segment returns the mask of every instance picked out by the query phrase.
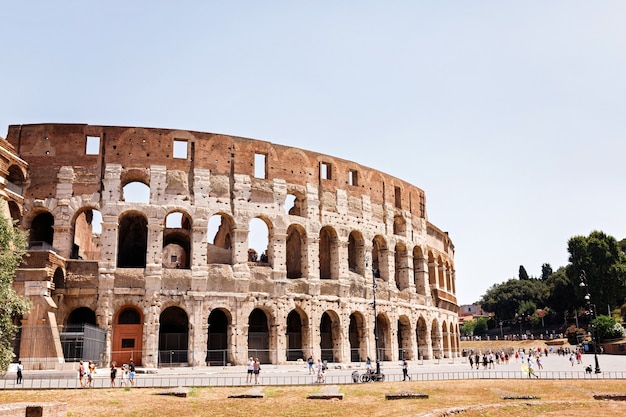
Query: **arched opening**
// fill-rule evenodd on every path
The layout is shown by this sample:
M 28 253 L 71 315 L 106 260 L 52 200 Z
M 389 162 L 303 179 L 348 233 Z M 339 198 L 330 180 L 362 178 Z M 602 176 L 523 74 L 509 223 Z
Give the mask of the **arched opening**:
M 139 181 L 133 181 L 128 183 L 123 187 L 122 200 L 129 203 L 141 203 L 148 204 L 150 201 L 150 187 L 147 185 Z
M 142 361 L 143 321 L 141 312 L 133 306 L 128 306 L 119 310 L 114 322 L 112 351 L 111 360 L 115 362 L 119 365 L 126 364 L 132 360 L 137 365 L 141 365 Z
M 320 275 L 320 279 L 336 279 L 337 267 L 337 234 L 333 228 L 327 226 L 320 229 L 319 242 L 319 253 Z
M 256 308 L 250 314 L 248 322 L 248 357 L 258 358 L 261 363 L 270 363 L 269 348 L 269 337 L 270 339 L 268 319 L 266 314 L 263 310 Z
M 165 226 L 163 234 L 162 264 L 164 268 L 173 269 L 189 269 L 191 257 L 191 218 L 186 213 L 178 212 L 173 212 L 168 215 L 165 220 Z
M 412 347 L 411 342 L 411 330 L 410 321 L 408 317 L 403 315 L 399 318 L 398 323 L 397 339 L 398 347 L 398 355 L 399 359 L 412 360 L 414 356 Z
M 443 356 L 445 358 L 449 358 L 450 356 L 450 334 L 448 331 L 448 325 L 445 321 L 443 322 L 442 331 Z
M 422 360 L 425 359 L 430 359 L 430 357 L 427 340 L 428 332 L 427 328 L 427 324 L 424 318 L 420 316 L 417 323 L 416 332 L 416 338 L 418 349 L 418 359 Z
M 432 321 L 431 330 L 431 339 L 432 343 L 433 355 L 435 359 L 439 359 L 443 358 L 443 354 L 442 339 L 441 329 L 436 319 Z
M 287 361 L 295 361 L 299 359 L 304 359 L 303 342 L 303 338 L 302 331 L 303 325 L 301 316 L 299 312 L 293 309 L 287 316 Z
M 289 215 L 300 216 L 302 217 L 306 215 L 306 202 L 303 196 L 295 193 L 290 193 L 286 195 L 285 206 L 285 212 Z
M 60 336 L 61 345 L 63 350 L 64 357 L 67 362 L 73 362 L 81 360 L 92 360 L 100 364 L 101 355 L 104 354 L 105 348 L 106 332 L 96 326 L 96 315 L 94 311 L 87 307 L 80 307 L 71 312 L 66 321 Z M 37 341 L 33 341 L 29 343 L 37 343 Z
M 362 362 L 366 360 L 367 356 L 367 350 L 365 322 L 364 316 L 360 313 L 357 312 L 350 314 L 349 334 L 350 352 L 351 362 Z
M 13 222 L 13 224 L 18 225 L 20 224 L 22 218 L 22 214 L 20 208 L 16 202 L 12 201 L 8 201 L 8 205 L 11 218 Z
M 420 246 L 415 246 L 413 250 L 413 263 L 414 285 L 416 289 L 417 294 L 426 296 L 426 284 L 425 279 L 426 271 L 424 263 L 425 259 Z
M 188 343 L 189 323 L 187 313 L 180 307 L 173 306 L 167 308 L 161 313 L 159 321 L 160 322 L 159 335 L 159 363 L 171 365 L 174 364 L 188 364 Z
M 208 365 L 218 365 L 225 366 L 229 360 L 229 351 L 228 346 L 230 322 L 229 317 L 223 309 L 216 309 L 210 312 L 208 320 L 207 354 L 206 361 Z
M 287 230 L 286 249 L 286 260 L 287 278 L 303 278 L 302 261 L 306 256 L 303 250 L 305 246 L 304 241 L 305 232 L 300 226 L 290 225 Z
M 213 215 L 209 220 L 208 230 L 207 263 L 220 264 L 232 264 L 232 237 L 233 223 L 230 218 L 224 215 Z
M 406 221 L 403 216 L 397 215 L 394 218 L 393 228 L 393 232 L 395 235 L 402 236 L 406 237 Z
M 58 290 L 62 290 L 66 288 L 65 281 L 65 276 L 64 272 L 62 268 L 58 267 L 55 271 L 53 277 L 53 293 Z M 94 316 L 94 320 L 95 322 L 95 318 Z
M 389 277 L 389 272 L 388 263 L 386 257 L 387 249 L 387 245 L 385 240 L 382 236 L 378 235 L 373 239 L 372 244 L 372 251 L 371 255 L 372 259 L 372 271 L 375 278 L 380 278 L 384 281 L 388 281 Z
M 268 263 L 269 261 L 268 245 L 269 239 L 269 228 L 266 222 L 259 218 L 253 218 L 249 224 L 248 255 L 248 262 L 255 262 Z
M 29 250 L 53 250 L 52 244 L 53 246 L 54 228 L 53 230 L 54 222 L 54 218 L 52 214 L 48 212 L 44 212 L 39 214 L 32 220 L 29 235 Z
M 376 319 L 376 325 L 378 336 L 378 345 L 379 351 L 378 356 L 379 360 L 388 361 L 392 360 L 391 353 L 391 333 L 390 324 L 387 316 L 382 313 L 379 313 Z
M 99 260 L 100 256 L 102 221 L 102 216 L 99 211 L 91 208 L 87 208 L 80 211 L 73 221 L 73 243 L 70 255 L 70 259 L 93 260 Z
M 409 276 L 408 259 L 408 255 L 406 247 L 403 242 L 396 243 L 394 256 L 395 272 L 394 270 L 395 279 L 398 290 L 402 291 L 410 288 Z
M 336 362 L 338 357 L 336 355 L 339 351 L 340 339 L 339 318 L 333 311 L 332 315 L 328 312 L 324 312 L 321 318 L 320 325 L 320 340 L 321 358 L 323 361 Z
M 118 237 L 118 257 L 117 266 L 120 268 L 145 268 L 146 264 L 147 241 L 148 231 L 148 223 L 147 219 L 143 214 L 136 212 L 129 212 L 121 214 L 120 218 Z
M 349 236 L 348 241 L 348 266 L 350 271 L 358 274 L 363 276 L 365 275 L 364 258 L 364 241 L 363 237 L 360 232 L 356 231 L 352 231 Z

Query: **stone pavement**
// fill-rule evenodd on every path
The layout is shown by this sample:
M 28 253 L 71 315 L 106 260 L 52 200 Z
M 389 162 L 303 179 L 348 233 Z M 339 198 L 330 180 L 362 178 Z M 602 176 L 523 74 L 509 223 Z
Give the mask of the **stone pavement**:
M 215 386 L 246 386 L 246 366 L 236 366 L 190 367 L 164 367 L 156 369 L 139 368 L 136 383 L 137 387 Z M 439 360 L 409 361 L 409 373 L 413 381 L 469 379 L 519 379 L 528 376 L 522 373 L 521 361 L 510 360 L 508 364 L 495 365 L 493 369 L 482 370 L 471 369 L 466 358 L 448 358 Z M 587 374 L 584 368 L 589 365 L 595 368 L 593 353 L 583 355 L 583 363 L 572 365 L 568 357 L 551 354 L 541 358 L 543 369 L 533 368 L 540 378 L 551 379 L 626 379 L 626 356 L 608 355 L 598 355 L 599 364 L 602 372 Z M 15 371 L 10 369 L 4 377 L 0 377 L 0 389 L 44 388 L 78 388 L 78 378 L 74 371 L 25 371 L 23 384 L 19 385 L 15 383 Z M 280 365 L 264 364 L 260 377 L 260 383 L 264 385 L 297 385 L 314 384 L 316 376 L 310 375 L 305 363 Z M 334 364 L 330 362 L 326 377 L 326 384 L 341 384 L 352 383 L 352 371 L 365 372 L 365 363 Z M 397 362 L 381 362 L 381 370 L 385 375 L 388 382 L 402 381 L 401 363 Z M 109 371 L 105 367 L 97 371 L 94 381 L 94 388 L 110 388 Z

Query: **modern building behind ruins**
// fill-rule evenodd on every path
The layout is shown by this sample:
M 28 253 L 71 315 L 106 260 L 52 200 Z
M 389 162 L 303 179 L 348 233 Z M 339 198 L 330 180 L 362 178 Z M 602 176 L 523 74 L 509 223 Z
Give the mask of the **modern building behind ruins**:
M 34 302 L 29 314 L 15 319 L 23 326 L 15 346 L 16 355 L 28 368 L 51 369 L 82 358 L 96 360 L 103 366 L 112 361 L 123 364 L 131 359 L 144 366 L 243 363 L 251 355 L 267 363 L 282 363 L 312 356 L 333 362 L 357 362 L 376 357 L 376 344 L 380 360 L 452 357 L 459 354 L 458 308 L 455 293 L 454 247 L 448 235 L 427 221 L 425 191 L 396 178 L 354 162 L 305 150 L 245 138 L 180 130 L 74 124 L 10 125 L 6 140 L 0 138 L 0 198 L 3 212 L 29 233 L 29 255 L 16 274 L 15 288 Z M 259 227 L 267 239 L 267 247 L 250 249 L 251 230 Z M 376 318 L 371 304 L 376 290 Z M 136 191 L 145 188 L 143 200 Z

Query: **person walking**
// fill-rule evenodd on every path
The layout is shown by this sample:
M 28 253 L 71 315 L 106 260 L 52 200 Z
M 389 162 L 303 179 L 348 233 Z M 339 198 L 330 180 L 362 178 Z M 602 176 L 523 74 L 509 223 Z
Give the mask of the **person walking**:
M 22 361 L 18 361 L 17 366 L 17 379 L 16 383 L 19 384 L 23 383 L 22 382 L 23 376 L 23 366 L 21 362 Z
M 258 358 L 255 358 L 253 368 L 254 377 L 255 381 L 255 384 L 259 384 L 258 377 L 259 379 L 260 369 L 261 371 L 260 363 Z
M 129 365 L 129 377 L 130 385 L 134 387 L 136 370 L 134 362 L 131 358 Z
M 113 389 L 116 385 L 115 381 L 116 379 L 117 373 L 116 362 L 112 362 L 111 364 L 110 371 L 111 386 Z
M 411 378 L 408 374 L 408 364 L 406 360 L 407 359 L 403 359 L 402 363 L 403 381 L 407 381 L 407 377 L 410 382 Z
M 309 374 L 313 374 L 314 370 L 313 369 L 314 363 L 314 359 L 311 354 L 307 360 L 309 373 Z
M 250 383 L 253 381 L 254 367 L 254 359 L 251 357 L 249 357 L 247 364 L 247 374 L 246 383 Z

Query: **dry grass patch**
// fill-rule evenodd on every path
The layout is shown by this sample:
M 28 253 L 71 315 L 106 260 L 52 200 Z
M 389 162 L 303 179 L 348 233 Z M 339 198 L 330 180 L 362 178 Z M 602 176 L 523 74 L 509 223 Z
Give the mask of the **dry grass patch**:
M 340 386 L 340 392 L 345 394 L 344 400 L 306 400 L 307 395 L 319 391 L 322 386 L 269 386 L 264 388 L 266 399 L 228 399 L 229 395 L 244 392 L 249 387 L 194 388 L 191 396 L 185 398 L 157 395 L 161 389 L 130 389 L 18 390 L 0 392 L 0 402 L 37 401 L 61 401 L 67 403 L 68 417 L 103 417 L 152 416 L 165 417 L 198 416 L 216 417 L 223 416 L 259 417 L 272 416 L 381 416 L 398 415 L 402 416 L 441 415 L 432 411 L 454 408 L 465 410 L 460 416 L 464 417 L 487 416 L 578 416 L 591 413 L 596 417 L 626 415 L 626 402 L 593 400 L 593 395 L 600 393 L 622 393 L 626 391 L 626 380 L 575 380 L 557 381 L 520 379 L 516 380 L 476 380 L 356 384 Z M 429 394 L 429 399 L 385 400 L 385 394 L 409 390 Z M 537 396 L 540 400 L 503 400 L 507 396 Z M 481 409 L 472 407 L 489 406 Z

